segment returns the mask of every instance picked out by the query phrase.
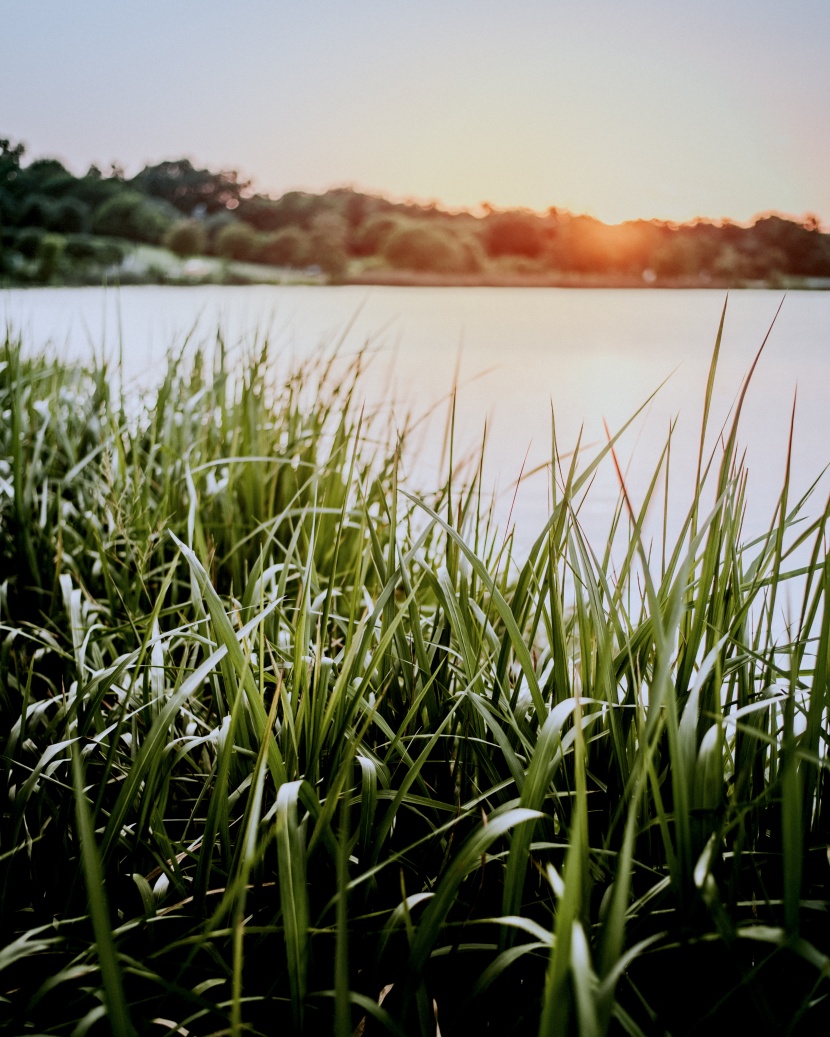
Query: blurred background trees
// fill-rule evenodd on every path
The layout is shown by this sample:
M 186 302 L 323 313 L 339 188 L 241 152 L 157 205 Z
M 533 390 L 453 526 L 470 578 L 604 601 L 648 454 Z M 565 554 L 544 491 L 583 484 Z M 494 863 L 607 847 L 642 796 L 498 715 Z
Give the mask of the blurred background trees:
M 207 246 L 207 234 L 202 223 L 195 219 L 178 220 L 169 227 L 163 239 L 164 245 L 180 258 L 185 258 L 205 253 Z
M 130 186 L 141 193 L 168 203 L 187 216 L 198 216 L 235 208 L 239 205 L 242 194 L 249 186 L 248 182 L 239 181 L 236 171 L 222 171 L 214 173 L 204 169 L 196 169 L 187 158 L 171 161 L 165 161 L 153 166 L 147 166 L 130 181 Z
M 642 220 L 608 226 L 593 218 L 550 207 L 544 214 L 521 209 L 503 210 L 484 204 L 480 213 L 443 211 L 436 203 L 395 202 L 343 186 L 318 195 L 292 190 L 275 199 L 256 192 L 233 170 L 198 169 L 187 157 L 147 166 L 129 180 L 115 163 L 106 173 L 95 166 L 76 177 L 55 158 L 40 158 L 26 164 L 23 144 L 0 141 L 0 272 L 23 279 L 56 280 L 69 268 L 97 271 L 118 263 L 134 244 L 163 245 L 181 257 L 205 253 L 229 262 L 250 262 L 326 274 L 330 279 L 404 273 L 427 279 L 531 280 L 535 283 L 738 284 L 830 277 L 830 239 L 813 215 L 798 220 L 771 213 L 758 217 L 751 226 L 701 220 L 682 225 Z

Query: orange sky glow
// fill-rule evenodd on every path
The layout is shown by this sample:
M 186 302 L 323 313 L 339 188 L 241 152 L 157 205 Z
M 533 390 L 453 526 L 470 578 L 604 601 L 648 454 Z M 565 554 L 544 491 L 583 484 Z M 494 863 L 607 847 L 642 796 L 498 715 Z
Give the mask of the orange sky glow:
M 311 0 L 303 5 L 243 0 L 234 8 L 231 33 L 227 6 L 216 1 L 114 5 L 92 0 L 69 6 L 56 0 L 5 0 L 3 33 L 9 43 L 0 68 L 0 135 L 26 142 L 30 156 L 58 156 L 76 171 L 117 160 L 131 174 L 147 163 L 187 155 L 202 166 L 239 169 L 261 191 L 278 195 L 289 189 L 320 190 L 346 184 L 396 198 L 433 199 L 450 208 L 555 206 L 613 223 L 637 218 L 687 221 L 699 216 L 744 222 L 767 210 L 830 221 L 830 67 L 824 48 L 830 36 L 830 5 L 823 0 L 699 2 L 692 8 L 656 0 L 518 1 L 509 7 L 486 0 L 423 1 L 418 6 L 372 0 Z

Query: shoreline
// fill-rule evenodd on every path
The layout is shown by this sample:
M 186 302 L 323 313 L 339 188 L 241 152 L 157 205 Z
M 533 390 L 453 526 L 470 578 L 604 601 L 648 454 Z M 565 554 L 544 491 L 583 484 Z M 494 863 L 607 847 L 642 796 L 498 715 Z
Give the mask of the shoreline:
M 801 278 L 787 277 L 745 280 L 694 277 L 645 279 L 640 276 L 609 276 L 586 274 L 524 275 L 497 274 L 481 275 L 445 275 L 403 271 L 380 271 L 340 278 L 332 284 L 401 287 L 564 288 L 605 289 L 709 289 L 814 290 L 823 291 L 830 290 L 830 278 Z
M 663 278 L 648 282 L 640 277 L 607 277 L 596 275 L 516 276 L 503 274 L 491 275 L 443 275 L 405 271 L 387 271 L 332 278 L 293 270 L 281 276 L 247 276 L 231 272 L 229 276 L 179 274 L 163 278 L 138 275 L 130 271 L 124 277 L 113 271 L 101 279 L 69 279 L 46 282 L 19 281 L 7 279 L 0 283 L 1 290 L 57 288 L 151 286 L 164 287 L 185 287 L 216 286 L 237 287 L 267 285 L 274 286 L 311 286 L 340 287 L 353 286 L 409 288 L 510 288 L 537 289 L 544 288 L 598 290 L 739 290 L 830 291 L 830 278 L 803 278 L 787 277 L 749 280 L 685 278 Z

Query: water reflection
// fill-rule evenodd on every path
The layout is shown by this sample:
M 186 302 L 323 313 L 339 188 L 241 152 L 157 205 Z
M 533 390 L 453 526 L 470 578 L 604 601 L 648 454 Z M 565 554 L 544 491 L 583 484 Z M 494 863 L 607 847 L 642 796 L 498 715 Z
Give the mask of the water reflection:
M 485 486 L 494 491 L 502 525 L 512 511 L 520 542 L 528 543 L 548 513 L 552 409 L 561 451 L 568 452 L 579 439 L 598 448 L 605 438 L 604 423 L 616 431 L 665 382 L 619 443 L 619 455 L 634 501 L 641 500 L 673 420 L 677 419 L 671 454 L 671 521 L 676 524 L 691 492 L 708 367 L 724 297 L 722 292 L 519 289 L 387 289 L 258 286 L 236 287 L 14 290 L 0 295 L 0 316 L 38 347 L 50 341 L 63 356 L 120 355 L 128 384 L 148 386 L 156 381 L 170 347 L 209 348 L 220 325 L 227 345 L 241 356 L 254 337 L 270 339 L 276 363 L 286 364 L 341 341 L 345 356 L 367 346 L 373 355 L 362 384 L 368 407 L 387 411 L 397 421 L 435 409 L 407 458 L 410 483 L 428 487 L 438 479 L 448 396 L 456 379 L 456 456 L 476 451 L 487 426 Z M 741 429 L 750 475 L 746 533 L 755 534 L 768 525 L 783 476 L 792 401 L 798 388 L 793 476 L 795 492 L 801 492 L 830 459 L 826 397 L 830 379 L 830 293 L 791 292 L 786 299 L 746 400 Z M 741 383 L 781 301 L 781 292 L 735 292 L 729 300 L 719 373 L 712 405 L 710 448 L 733 403 Z M 590 538 L 603 539 L 618 493 L 613 468 L 604 465 L 579 516 Z M 522 469 L 539 472 L 521 483 L 513 506 L 514 485 Z

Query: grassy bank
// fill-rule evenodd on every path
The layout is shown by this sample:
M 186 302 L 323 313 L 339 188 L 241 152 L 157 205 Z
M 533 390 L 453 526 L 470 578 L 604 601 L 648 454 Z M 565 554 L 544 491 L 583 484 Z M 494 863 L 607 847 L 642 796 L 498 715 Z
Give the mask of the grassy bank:
M 621 498 L 609 528 L 630 530 L 623 558 L 583 537 L 576 512 L 598 463 L 615 464 L 611 443 L 594 457 L 555 456 L 556 487 L 549 520 L 523 561 L 491 527 L 474 483 L 416 497 L 397 485 L 397 455 L 407 447 L 353 406 L 361 363 L 320 360 L 279 379 L 264 347 L 232 365 L 221 346 L 189 368 L 173 361 L 156 397 L 125 407 L 108 372 L 22 357 L 19 343 L 7 340 L 0 364 L 0 736 L 2 740 L 0 1019 L 5 1033 L 335 1033 L 444 1034 L 699 1033 L 716 1024 L 767 1032 L 812 1032 L 829 1018 L 827 699 L 830 658 L 826 510 L 811 502 L 809 521 L 785 484 L 767 535 L 747 545 L 740 541 L 745 485 L 735 425 L 702 433 L 698 484 L 668 487 L 689 505 L 677 543 L 642 544 L 638 530 L 648 502 Z M 668 449 L 651 487 L 656 496 L 667 479 Z
M 355 265 L 347 270 L 337 283 L 403 287 L 500 287 L 612 289 L 681 289 L 728 290 L 737 289 L 830 290 L 830 278 L 799 277 L 776 275 L 763 278 L 737 277 L 714 277 L 706 273 L 682 276 L 663 276 L 636 274 L 604 273 L 575 273 L 566 271 L 518 272 L 491 270 L 475 274 L 447 274 L 392 269 L 373 266 L 361 268 Z
M 207 255 L 182 257 L 161 246 L 134 243 L 127 240 L 85 235 L 70 236 L 61 244 L 54 235 L 36 236 L 37 250 L 27 257 L 19 256 L 8 262 L 4 271 L 0 263 L 0 283 L 3 287 L 86 286 L 141 284 L 173 285 L 326 284 L 328 279 L 321 273 L 289 267 L 247 262 Z
M 574 271 L 526 262 L 518 267 L 503 259 L 474 270 L 452 271 L 404 268 L 382 263 L 377 257 L 348 259 L 331 272 L 307 263 L 296 266 L 270 264 L 208 254 L 180 256 L 162 246 L 85 234 L 62 236 L 31 232 L 26 239 L 26 255 L 14 255 L 5 262 L 0 254 L 0 287 L 135 285 L 191 285 L 318 284 L 411 287 L 527 287 L 531 288 L 730 289 L 830 290 L 830 277 L 780 273 L 774 271 L 713 273 L 707 269 L 683 274 L 646 271 Z

